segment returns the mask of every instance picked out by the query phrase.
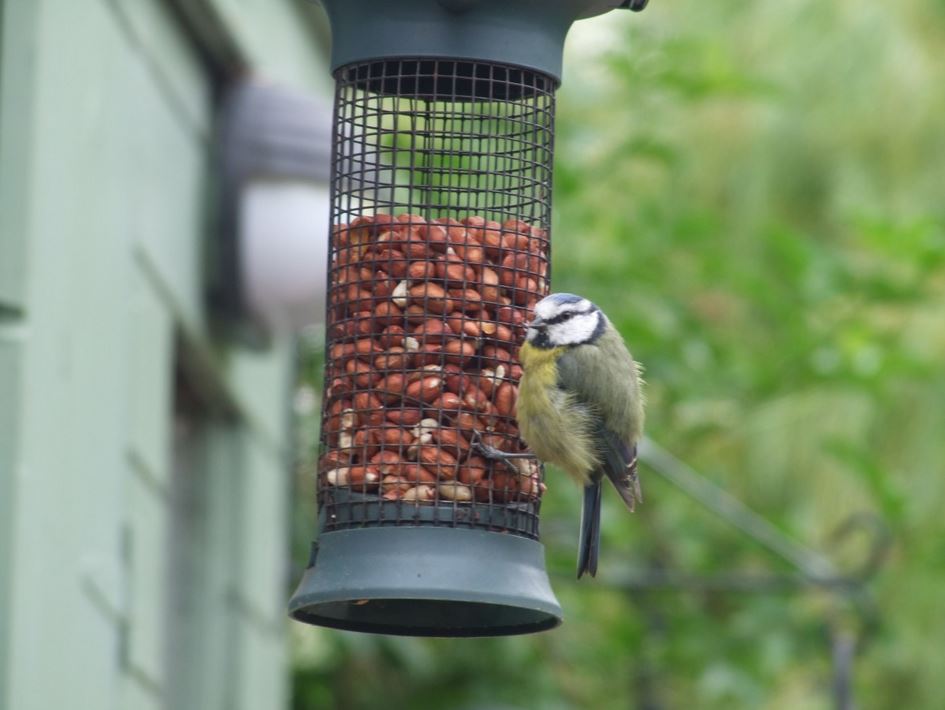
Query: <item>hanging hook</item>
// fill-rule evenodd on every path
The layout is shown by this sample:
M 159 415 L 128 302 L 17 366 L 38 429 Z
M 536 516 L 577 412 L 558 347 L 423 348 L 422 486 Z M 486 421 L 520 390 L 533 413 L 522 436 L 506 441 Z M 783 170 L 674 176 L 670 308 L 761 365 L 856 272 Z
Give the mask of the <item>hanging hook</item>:
M 621 8 L 628 9 L 634 12 L 639 12 L 643 10 L 648 4 L 649 0 L 625 0 L 620 6 Z
M 859 584 L 863 584 L 876 575 L 887 558 L 893 539 L 889 528 L 882 519 L 874 513 L 869 511 L 862 511 L 851 515 L 836 527 L 829 538 L 832 547 L 836 548 L 842 541 L 849 539 L 852 534 L 859 530 L 865 531 L 871 535 L 869 548 L 864 560 L 852 570 L 843 576 Z

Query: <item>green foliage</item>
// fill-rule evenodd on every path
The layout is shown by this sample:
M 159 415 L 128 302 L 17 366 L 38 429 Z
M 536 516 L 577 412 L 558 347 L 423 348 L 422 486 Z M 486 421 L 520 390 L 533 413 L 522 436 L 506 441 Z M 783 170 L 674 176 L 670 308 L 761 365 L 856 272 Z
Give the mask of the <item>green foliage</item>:
M 553 288 L 588 295 L 609 313 L 647 369 L 650 435 L 807 545 L 829 550 L 842 566 L 863 559 L 856 539 L 833 544 L 831 534 L 852 513 L 871 510 L 894 531 L 895 553 L 870 588 L 874 606 L 842 602 L 824 593 L 744 595 L 689 591 L 626 594 L 615 586 L 627 573 L 651 567 L 696 573 L 785 571 L 754 544 L 686 498 L 651 471 L 642 470 L 646 501 L 638 515 L 626 516 L 615 496 L 606 495 L 600 578 L 573 583 L 579 493 L 553 469 L 543 514 L 543 533 L 567 623 L 557 631 L 529 638 L 470 641 L 377 639 L 297 627 L 297 707 L 494 708 L 740 707 L 830 707 L 828 625 L 850 628 L 861 638 L 854 684 L 860 707 L 938 707 L 945 692 L 945 657 L 937 650 L 945 631 L 941 613 L 945 439 L 945 208 L 941 199 L 945 178 L 945 4 L 907 0 L 896 3 L 681 1 L 655 4 L 640 16 L 613 14 L 593 21 L 616 37 L 570 60 L 558 104 Z

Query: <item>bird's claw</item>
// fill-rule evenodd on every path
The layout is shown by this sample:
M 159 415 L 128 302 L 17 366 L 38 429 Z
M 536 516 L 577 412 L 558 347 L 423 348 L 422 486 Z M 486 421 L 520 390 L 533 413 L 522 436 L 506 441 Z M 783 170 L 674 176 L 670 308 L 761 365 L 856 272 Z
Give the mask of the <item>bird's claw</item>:
M 508 467 L 510 471 L 516 474 L 520 473 L 519 469 L 512 461 L 512 459 L 522 458 L 526 458 L 531 455 L 519 452 L 518 454 L 505 452 L 495 447 L 484 443 L 479 432 L 474 429 L 471 439 L 471 446 L 486 459 L 490 461 L 501 461 Z

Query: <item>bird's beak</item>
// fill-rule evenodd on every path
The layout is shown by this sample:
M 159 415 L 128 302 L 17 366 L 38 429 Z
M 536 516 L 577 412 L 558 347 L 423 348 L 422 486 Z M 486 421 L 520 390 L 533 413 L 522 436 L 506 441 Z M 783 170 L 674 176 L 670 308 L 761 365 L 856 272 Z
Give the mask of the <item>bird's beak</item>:
M 531 322 L 525 323 L 525 337 L 528 342 L 532 341 L 538 334 L 538 329 L 544 325 L 544 321 L 540 318 L 536 316 Z

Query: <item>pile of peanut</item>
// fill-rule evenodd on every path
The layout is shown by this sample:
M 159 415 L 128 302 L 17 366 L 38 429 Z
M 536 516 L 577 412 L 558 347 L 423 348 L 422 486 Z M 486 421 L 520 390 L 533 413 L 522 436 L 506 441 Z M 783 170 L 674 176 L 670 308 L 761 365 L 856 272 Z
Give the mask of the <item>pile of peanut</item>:
M 323 491 L 343 486 L 359 493 L 375 493 L 384 499 L 417 502 L 508 502 L 538 498 L 544 487 L 534 458 L 499 460 L 483 458 L 473 444 L 477 442 L 511 454 L 525 450 L 514 416 L 521 369 L 517 354 L 533 307 L 547 292 L 547 238 L 545 232 L 520 221 L 495 222 L 476 217 L 426 220 L 416 215 L 379 215 L 359 217 L 334 229 L 329 308 L 330 319 L 323 436 L 326 449 L 318 470 Z

